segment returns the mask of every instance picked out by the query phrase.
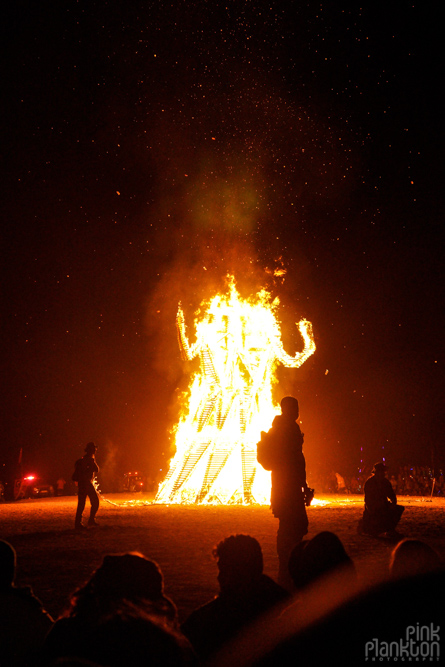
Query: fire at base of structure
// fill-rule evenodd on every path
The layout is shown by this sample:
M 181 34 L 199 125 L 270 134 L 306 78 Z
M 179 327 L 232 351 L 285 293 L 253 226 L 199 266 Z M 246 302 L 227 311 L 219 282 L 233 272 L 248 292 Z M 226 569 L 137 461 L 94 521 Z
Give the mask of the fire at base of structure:
M 270 473 L 265 471 L 256 461 L 256 444 L 260 438 L 261 430 L 268 430 L 279 408 L 272 400 L 272 388 L 275 381 L 274 371 L 279 363 L 287 367 L 298 368 L 315 352 L 311 323 L 303 319 L 297 324 L 303 340 L 303 351 L 291 357 L 284 351 L 276 311 L 279 301 L 264 290 L 249 301 L 241 298 L 231 277 L 228 293 L 216 296 L 202 308 L 195 322 L 196 342 L 190 346 L 186 331 L 183 311 L 179 305 L 176 324 L 180 349 L 184 360 L 200 359 L 200 369 L 192 378 L 188 400 L 175 431 L 176 454 L 171 462 L 169 471 L 156 496 L 156 503 L 249 503 L 268 504 L 270 499 Z

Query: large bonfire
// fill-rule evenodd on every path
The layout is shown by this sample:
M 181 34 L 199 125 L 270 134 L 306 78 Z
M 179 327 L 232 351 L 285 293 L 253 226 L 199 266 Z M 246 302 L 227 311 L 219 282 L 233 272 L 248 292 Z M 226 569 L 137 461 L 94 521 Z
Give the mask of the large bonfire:
M 228 293 L 215 295 L 210 302 L 202 306 L 195 323 L 196 342 L 190 344 L 186 330 L 183 311 L 179 304 L 176 323 L 179 344 L 183 360 L 200 359 L 200 369 L 191 379 L 188 397 L 175 432 L 176 452 L 171 462 L 169 471 L 157 494 L 155 502 L 170 503 L 254 503 L 265 504 L 269 502 L 270 490 L 270 475 L 256 462 L 256 444 L 260 438 L 260 430 L 268 430 L 279 409 L 272 399 L 272 388 L 275 381 L 275 368 L 280 363 L 287 367 L 298 368 L 315 352 L 315 346 L 311 323 L 304 319 L 300 320 L 298 327 L 304 343 L 303 351 L 291 356 L 284 351 L 276 311 L 279 301 L 263 290 L 250 300 L 241 298 L 235 286 L 234 278 L 230 278 Z

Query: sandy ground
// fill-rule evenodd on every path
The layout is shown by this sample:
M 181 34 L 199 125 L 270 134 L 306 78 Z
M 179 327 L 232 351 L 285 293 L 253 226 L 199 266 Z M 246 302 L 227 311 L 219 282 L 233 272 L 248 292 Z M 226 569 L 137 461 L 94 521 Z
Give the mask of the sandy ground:
M 195 608 L 207 601 L 217 592 L 216 565 L 211 554 L 213 546 L 226 536 L 237 533 L 249 534 L 257 538 L 263 549 L 266 573 L 275 578 L 277 571 L 275 544 L 277 524 L 268 507 L 153 505 L 148 494 L 137 496 L 142 506 L 128 504 L 135 496 L 116 494 L 103 497 L 97 519 L 101 526 L 79 533 L 72 530 L 77 497 L 67 497 L 20 501 L 0 505 L 0 536 L 16 548 L 18 560 L 17 585 L 30 585 L 55 619 L 62 611 L 71 592 L 86 581 L 93 570 L 99 566 L 105 554 L 137 550 L 158 562 L 164 574 L 166 592 L 177 605 L 181 622 Z M 387 576 L 389 559 L 395 544 L 385 539 L 358 535 L 356 529 L 363 507 L 363 496 L 323 496 L 326 505 L 309 507 L 309 538 L 322 530 L 331 530 L 339 536 L 356 565 L 360 579 L 366 583 L 376 583 Z M 445 557 L 445 499 L 425 499 L 413 497 L 401 497 L 398 502 L 406 507 L 398 529 L 406 536 L 424 540 Z

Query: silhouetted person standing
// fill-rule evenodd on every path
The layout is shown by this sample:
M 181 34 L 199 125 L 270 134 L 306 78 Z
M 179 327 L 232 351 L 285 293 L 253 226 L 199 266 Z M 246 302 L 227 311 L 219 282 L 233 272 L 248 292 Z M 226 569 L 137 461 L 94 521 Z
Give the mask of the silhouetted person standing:
M 366 481 L 364 487 L 364 493 L 365 507 L 362 520 L 359 523 L 358 531 L 376 536 L 382 533 L 388 533 L 390 536 L 396 534 L 395 529 L 399 521 L 404 510 L 403 506 L 397 505 L 397 498 L 390 482 L 385 475 L 387 467 L 384 463 L 380 462 L 375 464 L 371 475 Z
M 99 507 L 99 496 L 94 483 L 94 479 L 99 470 L 99 468 L 95 459 L 96 446 L 93 442 L 89 442 L 85 448 L 85 455 L 76 461 L 75 466 L 75 470 L 72 477 L 73 481 L 77 482 L 78 488 L 78 501 L 75 522 L 75 528 L 80 530 L 86 527 L 82 523 L 82 516 L 85 506 L 87 496 L 91 504 L 88 526 L 96 526 L 95 517 Z
M 307 488 L 305 459 L 302 451 L 303 443 L 303 435 L 296 421 L 299 417 L 299 407 L 297 399 L 289 396 L 282 398 L 281 405 L 282 414 L 275 417 L 271 428 L 267 434 L 262 431 L 262 439 L 258 444 L 257 454 L 258 462 L 266 469 L 272 471 L 271 506 L 273 514 L 280 520 L 277 535 L 277 550 L 279 562 L 278 582 L 283 586 L 289 588 L 291 582 L 288 567 L 289 557 L 293 549 L 303 538 L 308 531 L 308 520 L 306 510 L 306 502 L 310 505 L 309 495 L 311 491 Z

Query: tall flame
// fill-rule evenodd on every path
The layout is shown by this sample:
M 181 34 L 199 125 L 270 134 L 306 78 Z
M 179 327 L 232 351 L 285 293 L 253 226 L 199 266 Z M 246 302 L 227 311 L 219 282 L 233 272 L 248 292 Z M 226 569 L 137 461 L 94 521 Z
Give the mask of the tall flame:
M 187 336 L 183 311 L 179 304 L 176 323 L 180 350 L 184 360 L 200 359 L 200 370 L 192 377 L 188 402 L 176 428 L 175 440 L 176 452 L 167 475 L 158 492 L 155 502 L 172 503 L 252 503 L 267 504 L 270 496 L 270 475 L 256 462 L 256 444 L 260 438 L 260 430 L 268 430 L 278 410 L 272 399 L 272 387 L 275 381 L 274 372 L 279 362 L 287 367 L 298 368 L 315 352 L 315 346 L 311 323 L 303 319 L 297 324 L 304 343 L 303 351 L 292 357 L 284 351 L 275 312 L 279 303 L 264 289 L 251 300 L 242 299 L 236 289 L 234 279 L 230 276 L 228 294 L 217 294 L 210 302 L 203 316 L 195 320 L 196 342 L 191 345 Z

